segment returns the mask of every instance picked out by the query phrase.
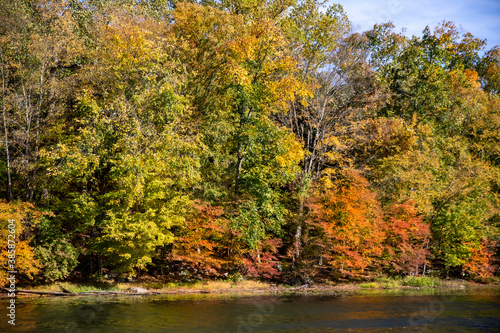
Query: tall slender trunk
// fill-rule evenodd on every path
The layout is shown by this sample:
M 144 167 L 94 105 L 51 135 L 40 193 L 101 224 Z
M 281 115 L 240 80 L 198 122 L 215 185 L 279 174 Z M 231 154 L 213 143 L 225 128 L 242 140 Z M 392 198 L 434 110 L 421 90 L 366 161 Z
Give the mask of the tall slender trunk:
M 21 77 L 22 97 L 22 105 L 25 110 L 25 118 L 26 126 L 24 130 L 25 134 L 24 144 L 25 152 L 24 158 L 25 166 L 25 201 L 29 201 L 30 191 L 29 162 L 30 164 L 30 149 L 29 142 L 31 141 L 30 137 L 31 129 L 31 119 L 32 115 L 31 111 L 32 109 L 31 100 L 31 90 L 27 92 L 25 84 L 23 79 Z M 18 58 L 19 68 L 23 68 L 20 60 Z
M 236 177 L 235 182 L 235 196 L 238 196 L 239 190 L 239 182 L 241 171 L 243 161 L 244 157 L 243 157 L 241 141 L 239 142 L 238 142 L 237 161 Z
M 242 140 L 241 135 L 242 130 L 243 132 L 243 127 L 246 122 L 248 122 L 252 115 L 252 110 L 249 110 L 247 115 L 246 118 L 244 118 L 240 119 L 239 129 L 240 133 L 238 135 L 237 161 L 235 180 L 235 196 L 238 196 L 239 192 L 240 178 L 242 166 L 245 157 L 244 155 L 244 151 L 246 147 L 243 147 L 241 140 Z M 242 110 L 246 109 L 244 103 L 241 107 Z M 244 111 L 242 111 L 243 115 Z
M 301 238 L 302 234 L 302 225 L 299 221 L 299 224 L 298 224 L 295 236 L 295 253 L 296 259 L 297 261 L 300 255 Z
M 300 197 L 300 202 L 298 218 L 298 224 L 295 236 L 295 252 L 294 254 L 296 263 L 299 264 L 300 261 L 301 249 L 302 242 L 301 241 L 303 230 L 303 217 L 304 205 L 304 201 L 303 197 Z
M 5 65 L 3 53 L 1 59 L 2 63 L 1 71 L 2 81 L 2 110 L 4 130 L 7 167 L 8 191 L 9 201 L 11 202 L 13 200 L 12 191 L 11 168 L 10 167 L 10 157 L 8 137 L 8 130 L 6 112 L 6 108 L 5 101 L 6 95 L 5 72 Z
M 36 112 L 35 131 L 35 142 L 31 153 L 33 158 L 32 157 L 32 162 L 35 166 L 38 162 L 38 151 L 40 139 L 40 123 L 42 106 L 45 95 L 44 86 L 45 81 L 44 78 L 45 70 L 46 66 L 43 62 L 42 65 L 39 80 L 39 99 Z M 31 202 L 33 198 L 34 192 L 34 188 L 30 189 L 29 201 Z M 35 171 L 31 171 L 31 179 L 34 180 L 35 178 Z M 28 169 L 28 173 L 30 172 Z
M 426 259 L 424 262 L 422 276 L 425 276 L 426 270 L 426 263 L 427 265 Z M 426 249 L 426 253 L 428 250 L 430 239 L 427 240 Z M 424 254 L 425 256 L 425 253 Z

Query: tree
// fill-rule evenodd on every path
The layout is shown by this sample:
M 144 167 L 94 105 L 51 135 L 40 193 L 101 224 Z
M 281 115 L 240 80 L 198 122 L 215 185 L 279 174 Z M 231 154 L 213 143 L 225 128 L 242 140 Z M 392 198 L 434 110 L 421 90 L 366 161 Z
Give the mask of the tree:
M 231 247 L 230 240 L 233 236 L 229 227 L 228 221 L 222 218 L 224 212 L 221 207 L 210 206 L 205 203 L 198 201 L 194 205 L 195 210 L 192 215 L 187 217 L 185 221 L 181 226 L 181 230 L 177 233 L 177 237 L 174 243 L 173 258 L 176 260 L 181 260 L 183 264 L 195 270 L 205 276 L 219 276 L 223 268 L 227 269 L 232 260 L 229 254 L 235 250 Z
M 385 255 L 383 260 L 391 264 L 387 268 L 390 273 L 414 275 L 425 275 L 426 271 L 426 267 L 430 253 L 429 248 L 430 236 L 431 236 L 429 224 L 422 221 L 423 217 L 419 214 L 414 202 L 408 200 L 400 204 L 395 203 L 385 209 L 385 217 L 384 230 L 385 234 L 384 249 Z M 419 268 L 422 267 L 422 272 Z
M 198 152 L 195 138 L 186 131 L 182 118 L 188 109 L 183 98 L 177 94 L 178 86 L 174 72 L 175 66 L 166 53 L 170 43 L 152 32 L 157 26 L 131 19 L 126 23 L 121 19 L 113 24 L 100 25 L 100 46 L 91 57 L 96 60 L 85 67 L 86 76 L 81 78 L 80 89 L 74 106 L 75 112 L 68 114 L 67 122 L 75 125 L 66 128 L 65 139 L 43 151 L 44 165 L 50 178 L 50 205 L 56 214 L 52 223 L 65 233 L 69 233 L 82 248 L 92 270 L 93 258 L 97 257 L 98 271 L 102 271 L 102 260 L 107 266 L 127 271 L 137 268 L 145 268 L 156 254 L 156 248 L 173 242 L 172 226 L 182 223 L 192 203 L 186 189 L 193 186 L 198 179 Z
M 41 1 L 7 1 L 2 3 L 0 10 L 3 22 L 1 31 L 0 52 L 2 87 L 3 140 L 6 159 L 7 183 L 7 197 L 11 200 L 18 197 L 26 201 L 34 201 L 39 182 L 44 182 L 38 177 L 40 171 L 36 166 L 38 162 L 38 153 L 44 142 L 47 129 L 51 127 L 54 116 L 60 111 L 61 101 L 71 95 L 72 75 L 79 66 L 80 39 L 75 34 L 73 29 L 75 22 L 71 10 L 67 9 L 68 1 L 59 1 L 48 3 Z M 18 190 L 13 193 L 12 188 Z
M 290 253 L 293 265 L 299 270 L 301 269 L 301 251 L 307 247 L 305 234 L 306 220 L 305 200 L 310 193 L 304 190 L 311 187 L 309 183 L 317 181 L 328 166 L 328 154 L 333 152 L 332 144 L 338 132 L 352 121 L 361 117 L 376 93 L 375 77 L 367 62 L 368 51 L 364 46 L 365 42 L 362 36 L 352 33 L 350 23 L 341 6 L 335 4 L 328 6 L 318 1 L 302 1 L 292 8 L 289 14 L 281 22 L 282 29 L 287 37 L 290 49 L 298 65 L 297 78 L 307 84 L 313 94 L 301 99 L 294 100 L 288 111 L 278 114 L 277 120 L 292 131 L 303 142 L 306 153 L 301 163 L 302 169 L 297 182 L 292 183 L 294 196 L 289 200 L 288 205 L 293 217 L 288 227 L 294 246 Z
M 257 248 L 268 231 L 279 233 L 285 211 L 281 201 L 281 186 L 294 179 L 298 161 L 304 156 L 301 146 L 287 130 L 280 127 L 270 119 L 271 114 L 286 109 L 288 102 L 306 93 L 305 89 L 293 75 L 295 64 L 286 49 L 285 41 L 278 27 L 265 17 L 254 21 L 246 20 L 244 16 L 225 12 L 213 8 L 190 4 L 178 4 L 175 13 L 173 30 L 177 39 L 180 61 L 186 66 L 187 80 L 185 93 L 192 101 L 194 109 L 192 121 L 204 147 L 202 158 L 202 183 L 198 188 L 199 196 L 205 200 L 224 205 L 226 217 L 230 219 L 234 228 L 243 233 L 244 241 L 252 248 Z
M 498 95 L 500 91 L 500 47 L 498 45 L 487 51 L 481 59 L 477 67 L 477 70 L 480 75 L 483 87 L 485 91 Z
M 489 220 L 495 216 L 498 206 L 494 179 L 489 177 L 499 171 L 491 161 L 495 160 L 493 150 L 489 150 L 490 144 L 495 141 L 489 129 L 496 127 L 496 111 L 490 112 L 490 105 L 495 105 L 496 97 L 487 95 L 481 88 L 477 71 L 483 61 L 479 54 L 486 43 L 468 33 L 462 35 L 451 22 L 444 22 L 432 32 L 426 27 L 421 38 L 404 39 L 390 30 L 378 27 L 367 33 L 371 41 L 373 55 L 380 67 L 378 73 L 389 89 L 390 97 L 378 114 L 391 118 L 401 118 L 413 127 L 410 145 L 397 145 L 403 148 L 376 160 L 370 178 L 378 187 L 384 203 L 400 202 L 406 198 L 413 198 L 417 207 L 431 227 L 432 237 L 430 248 L 436 259 L 435 264 L 447 274 L 461 270 L 474 252 L 479 250 L 482 238 L 490 239 L 497 232 Z M 478 133 L 488 133 L 485 141 L 478 143 Z M 479 119 L 489 118 L 487 125 Z
M 0 203 L 0 224 L 1 228 L 0 235 L 0 243 L 2 246 L 0 253 L 0 259 L 2 270 L 0 273 L 0 285 L 7 285 L 8 271 L 17 271 L 22 278 L 26 280 L 31 280 L 35 278 L 41 267 L 41 262 L 37 260 L 35 250 L 31 243 L 37 225 L 42 215 L 32 204 L 19 201 L 10 203 L 3 200 Z M 18 279 L 16 274 L 16 280 Z
M 336 183 L 332 183 L 328 178 L 324 179 L 324 189 L 319 191 L 312 200 L 311 205 L 313 223 L 320 229 L 323 236 L 322 244 L 323 250 L 320 254 L 326 265 L 332 268 L 335 277 L 350 278 L 366 277 L 375 273 L 380 264 L 378 258 L 383 252 L 384 231 L 380 205 L 376 199 L 376 194 L 370 190 L 367 180 L 355 172 L 346 171 L 343 179 Z

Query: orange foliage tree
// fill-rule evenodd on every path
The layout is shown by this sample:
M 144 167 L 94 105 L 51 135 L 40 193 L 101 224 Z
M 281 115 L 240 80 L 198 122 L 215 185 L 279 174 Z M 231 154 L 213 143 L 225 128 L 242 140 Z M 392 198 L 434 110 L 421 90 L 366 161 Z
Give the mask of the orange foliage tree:
M 390 263 L 389 272 L 399 274 L 409 274 L 420 275 L 420 267 L 422 267 L 422 274 L 425 274 L 425 269 L 429 252 L 428 247 L 430 239 L 430 228 L 429 224 L 424 222 L 412 200 L 408 200 L 400 204 L 393 204 L 385 209 L 385 220 L 384 227 L 385 235 L 384 250 L 386 262 Z
M 219 275 L 220 271 L 227 259 L 227 255 L 229 251 L 227 246 L 229 237 L 226 237 L 229 231 L 227 227 L 227 221 L 221 217 L 224 212 L 223 208 L 216 206 L 211 206 L 201 201 L 197 201 L 194 206 L 195 210 L 191 217 L 186 219 L 185 223 L 181 227 L 178 237 L 174 243 L 173 259 L 182 261 L 188 265 L 193 266 L 200 274 L 214 276 Z
M 378 258 L 382 255 L 384 234 L 382 225 L 383 221 L 379 203 L 376 199 L 376 195 L 369 187 L 368 181 L 357 172 L 349 171 L 344 173 L 344 178 L 335 185 L 327 180 L 323 188 L 317 192 L 310 204 L 313 222 L 322 232 L 322 246 L 323 250 L 321 255 L 325 260 L 325 264 L 332 267 L 335 275 L 339 277 L 347 277 L 360 278 L 368 276 L 379 264 Z
M 277 251 L 282 244 L 282 240 L 278 238 L 269 239 L 262 242 L 254 249 L 244 245 L 243 234 L 231 228 L 228 220 L 224 218 L 224 209 L 219 206 L 212 206 L 205 202 L 198 200 L 194 206 L 194 211 L 181 227 L 175 240 L 171 259 L 182 262 L 186 265 L 195 269 L 195 274 L 207 276 L 220 276 L 224 273 L 237 267 L 249 276 L 271 279 L 279 276 Z
M 252 277 L 260 277 L 268 279 L 278 278 L 281 274 L 278 253 L 279 248 L 283 245 L 282 238 L 273 238 L 262 242 L 257 250 L 249 252 L 243 259 L 243 264 L 246 274 Z
M 471 251 L 472 253 L 467 263 L 463 267 L 464 271 L 476 277 L 484 278 L 488 277 L 492 277 L 495 271 L 495 267 L 493 264 L 494 249 L 496 245 L 494 242 L 485 238 L 481 242 L 480 247 Z

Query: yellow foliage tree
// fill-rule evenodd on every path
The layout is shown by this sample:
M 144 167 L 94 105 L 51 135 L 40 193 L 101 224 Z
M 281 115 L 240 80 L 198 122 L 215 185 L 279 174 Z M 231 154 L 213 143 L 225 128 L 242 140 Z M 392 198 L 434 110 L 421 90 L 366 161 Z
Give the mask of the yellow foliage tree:
M 17 271 L 18 275 L 28 279 L 32 279 L 39 269 L 40 265 L 39 261 L 34 258 L 34 250 L 30 245 L 30 240 L 32 236 L 34 227 L 38 222 L 42 214 L 32 204 L 19 201 L 11 203 L 1 200 L 0 205 L 0 285 L 6 285 L 7 271 Z

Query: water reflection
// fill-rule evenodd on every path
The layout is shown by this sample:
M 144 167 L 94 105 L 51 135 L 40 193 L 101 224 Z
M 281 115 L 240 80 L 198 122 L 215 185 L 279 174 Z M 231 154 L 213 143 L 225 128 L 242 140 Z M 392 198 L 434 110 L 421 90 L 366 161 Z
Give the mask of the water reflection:
M 368 291 L 361 295 L 347 296 L 278 296 L 240 297 L 207 295 L 187 297 L 158 296 L 132 297 L 39 298 L 18 298 L 16 325 L 14 332 L 241 332 L 391 332 L 455 332 L 500 331 L 500 296 L 498 291 L 490 290 L 471 293 L 464 291 L 460 294 L 436 290 L 434 295 L 414 295 L 403 292 L 384 293 Z M 5 319 L 0 331 L 8 332 Z

